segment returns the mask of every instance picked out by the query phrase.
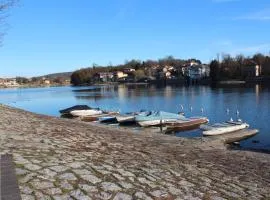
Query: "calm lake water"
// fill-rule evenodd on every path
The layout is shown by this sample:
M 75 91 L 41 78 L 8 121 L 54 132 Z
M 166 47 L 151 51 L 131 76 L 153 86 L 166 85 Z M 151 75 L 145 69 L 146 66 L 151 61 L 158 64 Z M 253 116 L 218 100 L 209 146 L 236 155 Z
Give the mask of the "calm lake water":
M 139 85 L 133 86 L 121 85 L 119 86 L 75 87 L 56 87 L 40 88 L 18 89 L 0 89 L 0 103 L 2 103 L 37 113 L 55 116 L 59 116 L 58 110 L 78 104 L 86 104 L 93 107 L 99 107 L 106 110 L 115 110 L 123 112 L 137 111 L 142 109 L 151 110 L 162 110 L 172 112 L 176 112 L 180 111 L 180 105 L 184 105 L 184 111 L 187 116 L 194 116 L 203 115 L 208 117 L 211 123 L 224 121 L 232 118 L 237 119 L 236 111 L 238 110 L 240 114 L 240 118 L 250 124 L 251 128 L 259 129 L 260 133 L 254 137 L 240 143 L 243 148 L 264 149 L 270 150 L 270 86 L 261 85 L 241 86 L 234 87 L 232 86 L 226 87 L 212 88 L 208 86 L 169 86 L 161 87 L 150 85 Z M 190 137 L 201 136 L 201 131 L 197 130 L 181 133 L 177 133 L 178 136 Z M 229 109 L 229 114 L 225 111 Z M 203 107 L 203 113 L 200 111 Z

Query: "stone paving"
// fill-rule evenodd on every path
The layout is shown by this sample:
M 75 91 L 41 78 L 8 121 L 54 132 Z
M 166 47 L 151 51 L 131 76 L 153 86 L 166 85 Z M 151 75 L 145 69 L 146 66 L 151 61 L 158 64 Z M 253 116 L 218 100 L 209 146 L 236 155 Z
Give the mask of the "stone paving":
M 0 155 L 0 200 L 21 200 L 20 193 L 18 185 L 14 167 L 13 159 L 11 155 L 6 155 Z
M 97 199 L 128 200 L 134 199 L 149 200 L 154 199 L 158 200 L 165 199 L 171 200 L 176 199 L 270 199 L 270 155 L 261 153 L 229 150 L 221 143 L 206 139 L 187 139 L 150 133 L 135 134 L 131 131 L 92 125 L 88 123 L 44 116 L 0 105 L 0 153 L 12 153 L 14 159 L 22 200 L 61 200 L 82 200 Z

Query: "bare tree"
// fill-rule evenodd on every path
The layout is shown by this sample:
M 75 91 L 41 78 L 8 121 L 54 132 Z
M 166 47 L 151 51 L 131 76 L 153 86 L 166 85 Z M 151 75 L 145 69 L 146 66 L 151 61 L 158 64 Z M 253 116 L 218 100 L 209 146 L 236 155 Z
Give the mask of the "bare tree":
M 4 26 L 5 28 L 5 23 L 7 15 L 7 11 L 13 6 L 15 5 L 15 3 L 19 0 L 0 0 L 0 45 L 2 42 L 2 40 L 5 33 L 6 32 Z

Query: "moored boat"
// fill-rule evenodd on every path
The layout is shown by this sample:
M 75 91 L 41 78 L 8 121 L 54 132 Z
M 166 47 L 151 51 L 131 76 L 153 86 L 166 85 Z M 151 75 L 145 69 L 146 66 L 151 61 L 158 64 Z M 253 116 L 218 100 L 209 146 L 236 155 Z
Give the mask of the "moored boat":
M 86 122 L 99 121 L 100 121 L 101 118 L 106 117 L 114 117 L 118 115 L 120 113 L 116 112 L 108 112 L 104 113 L 95 115 L 85 116 L 81 117 L 81 120 Z
M 203 130 L 203 135 L 206 136 L 210 136 L 224 134 L 229 133 L 240 130 L 250 127 L 249 126 L 247 123 L 240 122 L 228 121 L 223 123 L 218 123 L 211 125 L 201 125 L 200 128 L 201 129 Z
M 116 117 L 116 119 L 119 124 L 134 123 L 135 123 L 135 115 L 120 115 Z
M 108 115 L 109 116 L 103 116 L 98 118 L 99 122 L 102 123 L 117 123 L 117 121 L 116 116 L 112 116 Z
M 191 118 L 187 118 L 187 120 L 179 120 L 171 122 L 167 122 L 166 124 L 167 132 L 174 131 L 183 131 L 192 130 L 198 128 L 202 124 L 208 123 L 210 121 L 205 117 L 195 117 Z
M 147 114 L 149 115 L 139 115 L 135 117 L 136 122 L 141 126 L 144 127 L 162 125 L 160 124 L 165 124 L 169 122 L 173 122 L 181 119 L 184 120 L 186 119 L 183 115 L 172 113 L 161 111 L 153 111 L 149 113 Z
M 94 109 L 89 109 L 87 110 L 74 110 L 70 112 L 71 115 L 75 117 L 80 117 L 89 116 L 101 114 L 104 112 L 102 110 Z
M 85 110 L 92 109 L 92 108 L 86 105 L 76 105 L 65 109 L 59 110 L 59 111 L 61 115 L 61 117 L 67 118 L 71 118 L 74 117 L 71 113 L 72 111 L 77 110 Z
M 123 125 L 126 124 L 132 124 L 136 122 L 135 120 L 136 116 L 146 116 L 150 114 L 150 113 L 151 112 L 147 111 L 142 110 L 142 111 L 130 113 L 128 113 L 124 115 L 122 115 L 116 116 L 116 118 L 119 124 Z

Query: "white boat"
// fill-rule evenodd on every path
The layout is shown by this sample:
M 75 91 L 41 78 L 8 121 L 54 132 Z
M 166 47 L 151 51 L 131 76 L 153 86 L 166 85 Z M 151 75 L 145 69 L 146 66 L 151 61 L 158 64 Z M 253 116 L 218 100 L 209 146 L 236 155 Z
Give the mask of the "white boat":
M 182 119 L 182 120 L 187 119 L 182 115 L 161 111 L 154 111 L 150 112 L 146 115 L 139 115 L 135 117 L 136 122 L 141 126 L 144 127 L 151 126 L 155 126 L 168 123 L 169 122 L 173 122 Z
M 104 112 L 101 110 L 92 109 L 88 109 L 86 110 L 74 110 L 70 112 L 71 115 L 77 117 L 81 117 L 95 115 L 101 114 Z
M 136 122 L 135 120 L 137 115 L 138 116 L 146 116 L 150 114 L 152 112 L 146 111 L 141 111 L 137 112 L 131 113 L 124 115 L 120 115 L 116 116 L 116 118 L 118 122 L 118 123 L 123 124 L 131 124 Z
M 135 122 L 135 115 L 131 115 L 123 116 L 124 115 L 120 116 L 121 115 L 117 116 L 116 117 L 117 122 L 121 124 L 126 123 L 131 123 Z
M 246 123 L 239 122 L 227 121 L 229 122 L 222 123 L 218 123 L 211 125 L 201 125 L 200 128 L 201 129 L 203 130 L 203 135 L 208 136 L 219 135 L 236 131 L 244 129 L 249 127 L 250 126 Z
M 144 127 L 155 126 L 168 123 L 171 122 L 175 122 L 179 119 L 167 119 L 161 120 L 163 119 L 159 120 L 160 119 L 156 120 L 142 121 L 140 121 L 136 122 L 141 126 Z

